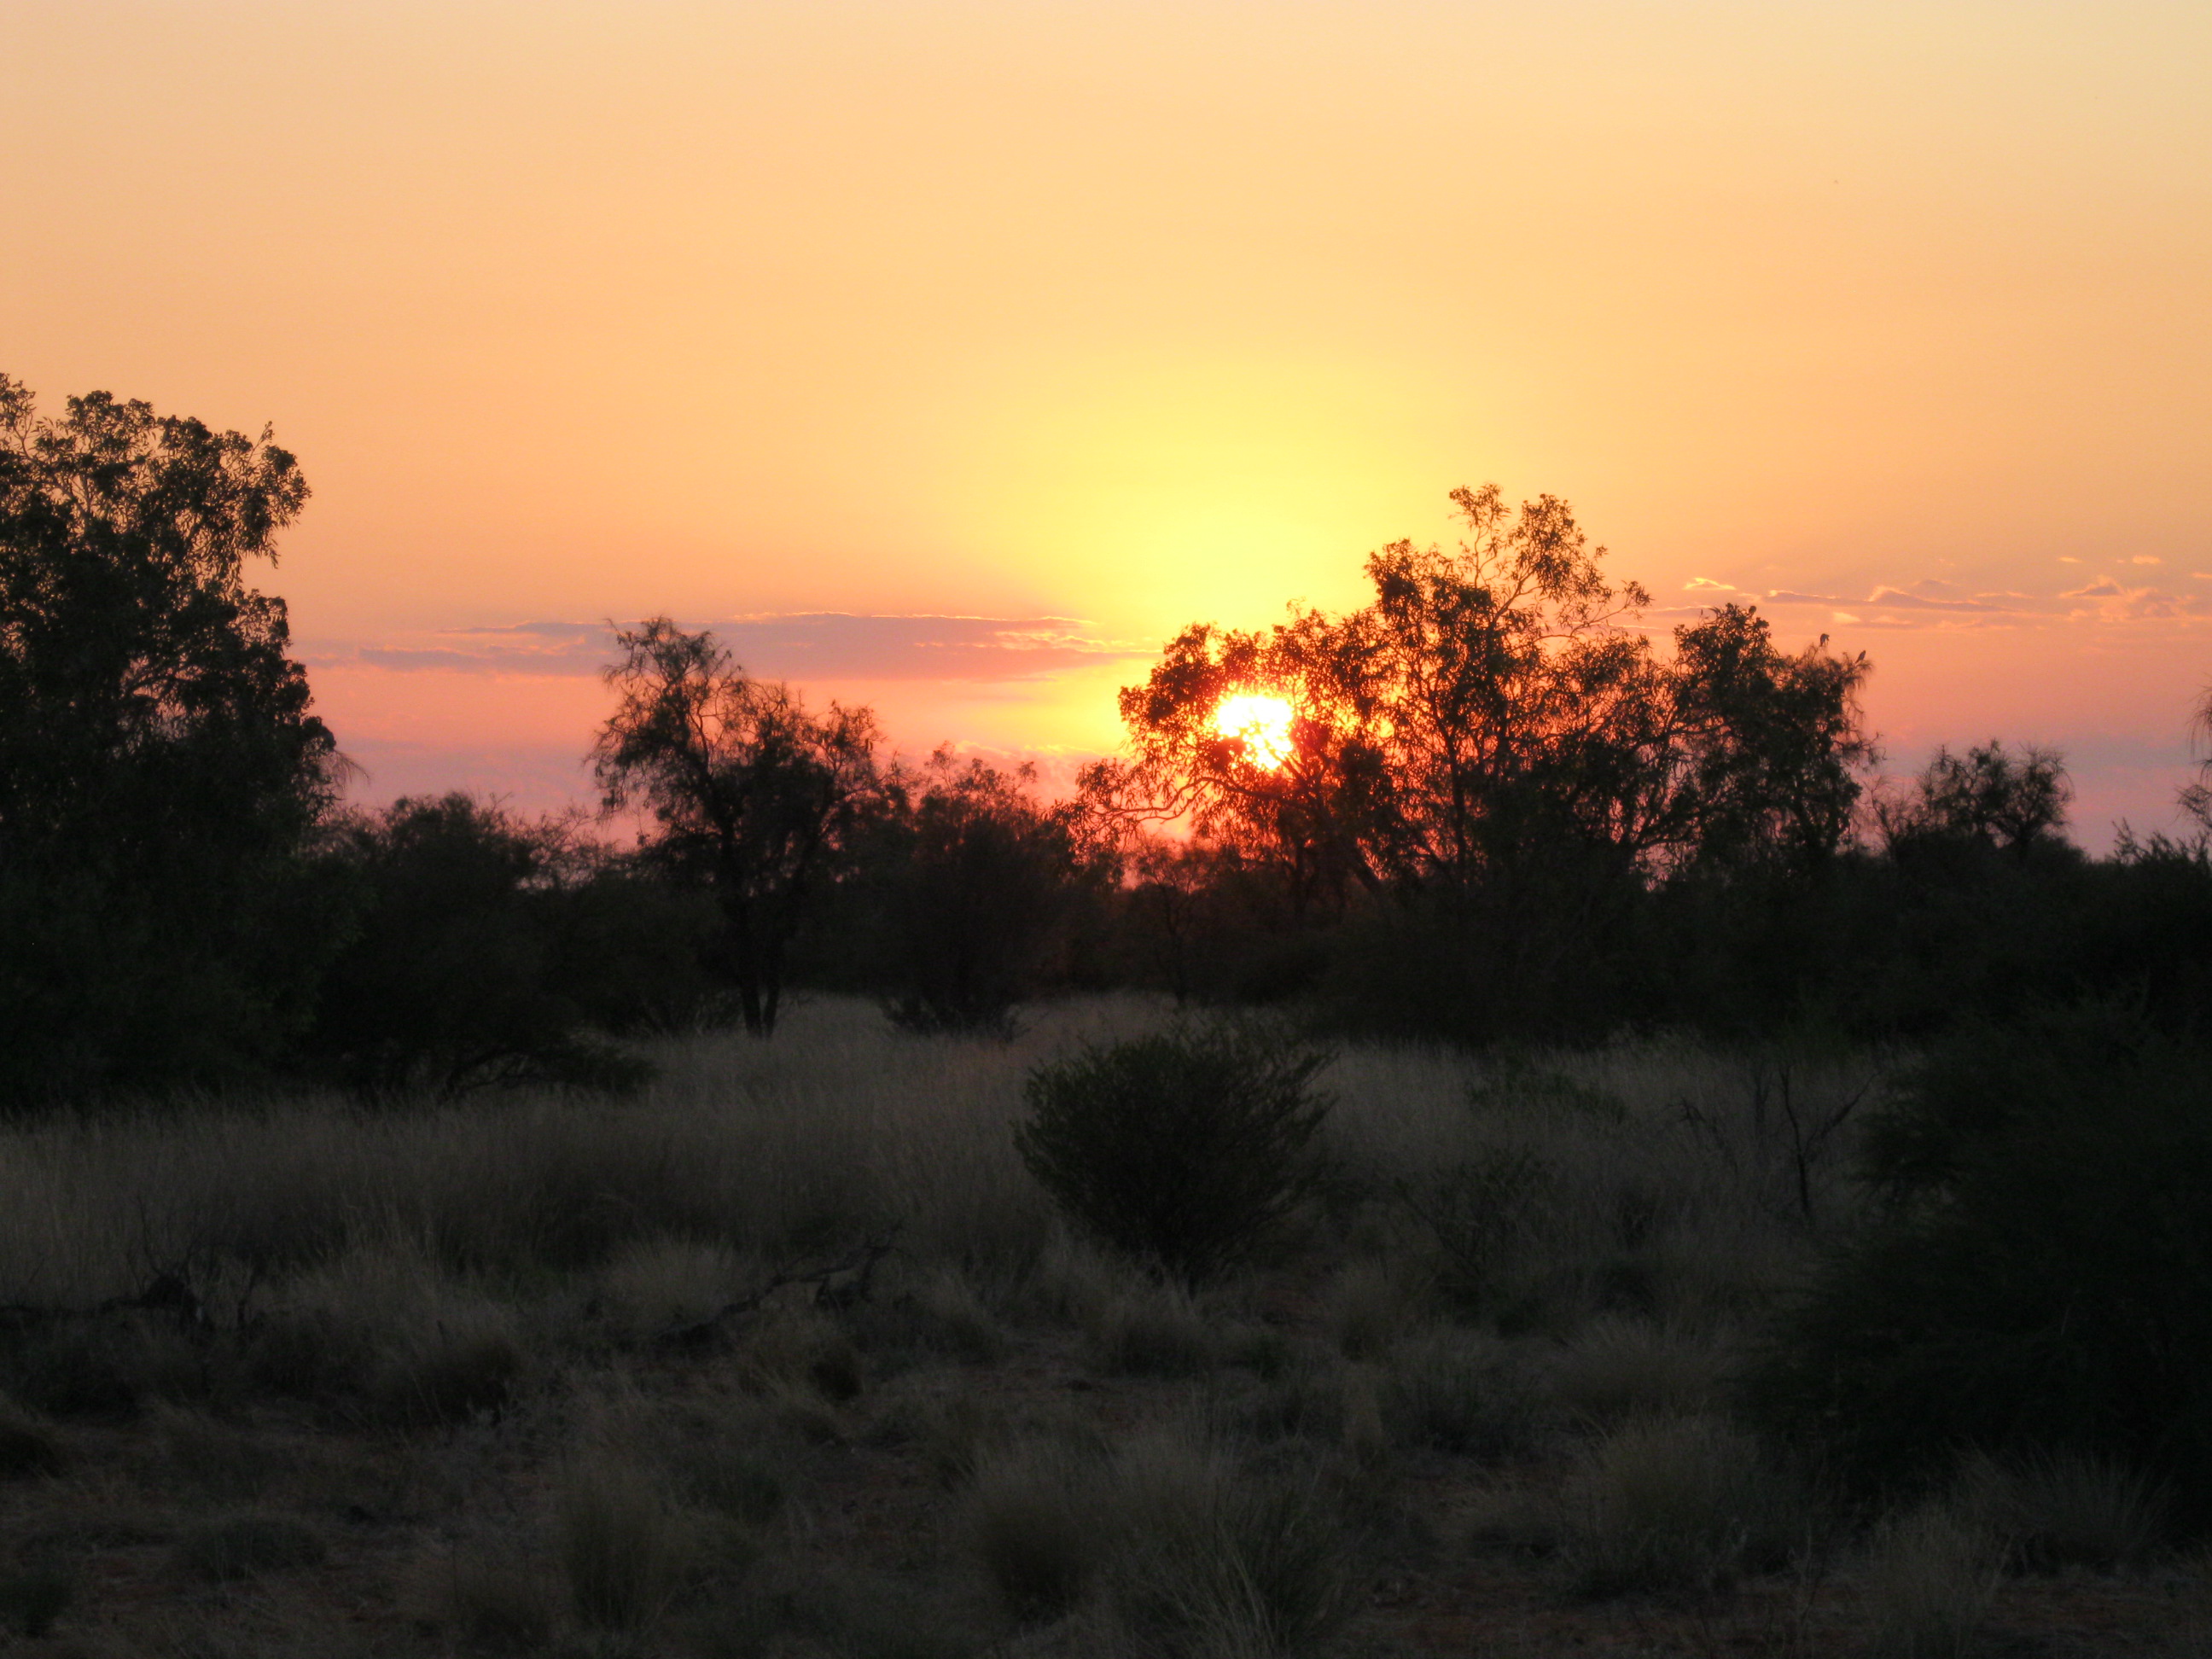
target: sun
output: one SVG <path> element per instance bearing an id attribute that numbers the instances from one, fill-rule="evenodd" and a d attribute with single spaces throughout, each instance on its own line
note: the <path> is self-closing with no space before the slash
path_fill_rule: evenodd
<path id="1" fill-rule="evenodd" d="M 1262 770 L 1277 771 L 1292 754 L 1291 733 L 1293 710 L 1284 698 L 1260 694 L 1238 694 L 1224 698 L 1216 710 L 1212 726 L 1218 735 L 1243 741 L 1245 759 Z"/>

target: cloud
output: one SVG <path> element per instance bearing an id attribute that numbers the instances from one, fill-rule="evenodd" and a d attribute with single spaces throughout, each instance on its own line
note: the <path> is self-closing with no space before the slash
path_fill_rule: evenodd
<path id="1" fill-rule="evenodd" d="M 1088 635 L 1079 619 L 1049 617 L 878 616 L 823 612 L 736 617 L 706 624 L 748 672 L 763 678 L 799 680 L 901 679 L 1017 680 L 1078 665 L 1148 656 L 1152 653 Z M 515 675 L 588 675 L 599 673 L 616 654 L 612 632 L 605 623 L 543 621 L 491 628 L 444 630 L 344 647 L 309 658 L 310 662 L 357 662 L 403 672 L 432 670 Z"/>
<path id="2" fill-rule="evenodd" d="M 2134 564 L 2155 566 L 2162 564 L 2162 559 L 2151 556 L 2134 556 L 2130 562 Z"/>
<path id="3" fill-rule="evenodd" d="M 612 634 L 604 624 L 534 621 L 501 628 L 444 630 L 400 636 L 404 642 L 362 643 L 331 660 L 354 660 L 398 670 L 453 670 L 522 674 L 583 674 L 599 672 L 612 655 Z"/>
<path id="4" fill-rule="evenodd" d="M 2093 616 L 2106 621 L 2123 622 L 2149 620 L 2198 622 L 2212 617 L 2212 600 L 2196 593 L 2178 594 L 2154 587 L 2126 587 L 2107 577 L 2059 596 L 2064 599 L 2092 602 L 2077 605 L 2073 616 Z"/>
<path id="5" fill-rule="evenodd" d="M 1775 606 L 1805 605 L 1834 610 L 1840 607 L 1859 611 L 1893 612 L 1899 611 L 1936 612 L 1967 615 L 1998 615 L 2023 611 L 2025 596 L 1998 592 L 1971 594 L 1952 584 L 1931 579 L 1916 583 L 1911 590 L 1881 584 L 1864 598 L 1775 589 L 1765 595 L 1765 602 Z"/>
<path id="6" fill-rule="evenodd" d="M 962 679 L 993 680 L 1025 678 L 1057 668 L 1153 655 L 1154 650 L 1089 637 L 1079 620 L 1061 617 L 1002 618 L 942 616 L 860 616 L 836 612 L 734 619 L 714 628 L 718 635 L 752 672 L 777 678 Z"/>
<path id="7" fill-rule="evenodd" d="M 1906 591 L 1887 586 L 1876 586 L 1865 603 L 1871 606 L 1891 609 L 1909 609 L 1988 613 L 2008 608 L 1988 602 L 1985 599 L 1955 599 L 1932 597 L 1924 590 L 1933 587 L 1948 587 L 1948 584 L 1925 582 L 1917 585 L 1919 591 Z"/>
<path id="8" fill-rule="evenodd" d="M 1703 576 L 1697 576 L 1684 584 L 1684 591 L 1690 592 L 1711 591 L 1727 592 L 1742 592 L 1734 584 L 1722 582 Z"/>

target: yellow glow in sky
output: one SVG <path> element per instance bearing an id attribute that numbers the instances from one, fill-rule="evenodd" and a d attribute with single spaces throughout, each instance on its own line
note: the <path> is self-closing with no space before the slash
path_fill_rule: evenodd
<path id="1" fill-rule="evenodd" d="M 1260 694 L 1237 694 L 1224 698 L 1216 710 L 1212 726 L 1218 735 L 1242 742 L 1244 760 L 1267 772 L 1279 769 L 1292 754 L 1291 732 L 1292 709 L 1288 702 L 1279 697 Z"/>
<path id="2" fill-rule="evenodd" d="M 1674 622 L 1727 596 L 1756 597 L 1790 643 L 1827 631 L 1876 660 L 1869 708 L 1899 758 L 1996 734 L 2073 753 L 2085 825 L 2124 809 L 2148 828 L 2186 760 L 2186 710 L 2212 667 L 2212 313 L 2203 290 L 2212 260 L 2212 8 L 2125 0 L 2093 8 L 1918 0 L 1818 6 L 1717 0 L 539 0 L 11 1 L 0 24 L 0 188 L 15 233 L 0 270 L 0 364 L 46 400 L 100 387 L 250 433 L 271 422 L 316 489 L 277 574 L 325 714 L 383 791 L 474 782 L 534 799 L 582 783 L 590 664 L 497 649 L 500 629 L 650 616 L 746 628 L 750 665 L 878 704 L 900 742 L 1079 756 L 1113 741 L 1112 691 L 1185 623 L 1263 625 L 1289 600 L 1356 605 L 1362 556 L 1395 538 L 1441 538 L 1453 485 L 1562 495 Z M 860 660 L 879 618 L 937 619 L 888 669 Z M 845 617 L 793 647 L 761 618 Z"/>

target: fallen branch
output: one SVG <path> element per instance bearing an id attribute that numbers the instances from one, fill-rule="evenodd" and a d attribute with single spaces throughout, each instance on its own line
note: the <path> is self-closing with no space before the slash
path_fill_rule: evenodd
<path id="1" fill-rule="evenodd" d="M 813 1285 L 815 1306 L 842 1310 L 865 1304 L 872 1291 L 873 1273 L 879 1263 L 895 1249 L 899 1227 L 896 1224 L 883 1234 L 867 1238 L 842 1256 L 817 1266 L 780 1267 L 754 1291 L 699 1320 L 672 1327 L 650 1340 L 650 1346 L 696 1352 L 725 1336 L 732 1325 L 760 1312 L 770 1297 L 795 1285 Z"/>

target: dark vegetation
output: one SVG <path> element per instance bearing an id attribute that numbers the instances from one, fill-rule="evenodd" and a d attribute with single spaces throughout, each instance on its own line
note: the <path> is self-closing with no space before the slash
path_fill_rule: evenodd
<path id="1" fill-rule="evenodd" d="M 865 995 L 902 1032 L 1017 1041 L 1023 1006 L 1075 990 L 1162 993 L 1182 1012 L 1171 1028 L 1068 1048 L 1030 1068 L 1011 1147 L 1062 1218 L 1152 1279 L 1085 1304 L 1086 1338 L 1110 1374 L 1190 1377 L 1224 1363 L 1192 1298 L 1306 1249 L 1332 1225 L 1417 1243 L 1419 1291 L 1338 1286 L 1340 1359 L 1394 1366 L 1380 1384 L 1317 1371 L 1267 1331 L 1238 1351 L 1266 1395 L 1238 1409 L 1288 1443 L 1326 1423 L 1350 1462 L 1230 1464 L 1185 1445 L 1167 1498 L 1142 1458 L 1064 1437 L 963 1443 L 983 1553 L 1017 1624 L 1103 1604 L 1170 1651 L 1239 1584 L 1267 1589 L 1265 1651 L 1341 1622 L 1344 1579 L 1311 1564 L 1395 1525 L 1362 1510 L 1373 1444 L 1506 1460 L 1539 1443 L 1528 1382 L 1484 1344 L 1542 1335 L 1565 1300 L 1602 1319 L 1660 1317 L 1666 1208 L 1624 1184 L 1549 1278 L 1525 1239 L 1562 1221 L 1571 1179 L 1541 1145 L 1499 1142 L 1388 1182 L 1324 1161 L 1326 1043 L 1407 1038 L 1485 1057 L 1469 1110 L 1626 1130 L 1620 1103 L 1526 1057 L 1631 1034 L 1687 1034 L 1747 1058 L 1750 1127 L 1731 1129 L 1686 1099 L 1672 1125 L 1742 1179 L 1760 1158 L 1810 1268 L 1739 1316 L 1759 1333 L 1717 1415 L 1652 1425 L 1583 1388 L 1593 1493 L 1714 1481 L 1695 1515 L 1584 1523 L 1573 1580 L 1591 1592 L 1705 1593 L 1796 1548 L 1778 1530 L 1775 1459 L 1860 1516 L 1973 1486 L 1997 1512 L 2027 1490 L 2101 1490 L 2154 1540 L 2212 1533 L 2212 797 L 2185 787 L 2193 834 L 2134 836 L 2100 859 L 2069 842 L 2062 758 L 1991 740 L 1879 790 L 1856 698 L 1871 665 L 1821 641 L 1790 651 L 1753 609 L 1731 605 L 1674 629 L 1669 649 L 1628 626 L 1645 595 L 1607 579 L 1564 502 L 1457 491 L 1467 539 L 1453 552 L 1396 543 L 1370 558 L 1370 604 L 1249 634 L 1191 627 L 1121 702 L 1130 748 L 1050 803 L 1032 775 L 940 752 L 919 767 L 887 756 L 868 710 L 807 706 L 665 617 L 617 633 L 611 714 L 592 750 L 605 803 L 647 823 L 634 846 L 462 795 L 345 808 L 345 766 L 290 656 L 283 604 L 245 583 L 308 493 L 287 452 L 95 394 L 50 421 L 0 378 L 0 1108 L 21 1126 L 147 1103 L 179 1116 L 221 1090 L 336 1089 L 359 1109 L 533 1088 L 616 1097 L 645 1083 L 667 1040 L 733 1026 L 772 1037 L 793 987 Z M 298 1314 L 245 1315 L 265 1274 L 326 1264 L 327 1217 L 292 1246 L 206 1231 L 187 1254 L 244 1278 L 219 1365 L 209 1277 L 180 1271 L 94 1309 L 0 1309 L 7 1388 L 39 1411 L 98 1419 L 239 1389 L 329 1402 L 380 1431 L 473 1423 L 515 1399 L 529 1362 L 505 1316 L 437 1304 L 422 1340 L 381 1347 Z M 594 1630 L 644 1626 L 682 1597 L 698 1548 L 653 1492 L 579 1466 L 561 1513 L 575 1617 Z M 550 1185 L 514 1249 L 597 1271 L 647 1236 L 624 1173 L 580 1164 Z M 176 1540 L 176 1562 L 215 1583 L 320 1561 L 320 1535 L 246 1509 Z M 1004 1352 L 994 1317 L 925 1286 L 861 1334 L 973 1355 Z M 842 1406 L 863 1387 L 858 1359 L 814 1328 L 762 1374 Z M 819 1249 L 830 1211 L 769 1237 L 686 1197 L 685 1249 Z M 1897 1056 L 1878 1109 L 1799 1090 L 1807 1054 Z M 1212 723 L 1225 696 L 1279 696 L 1294 717 L 1280 763 Z M 0 1584 L 0 1609 L 27 1636 L 54 1622 L 70 1588 L 34 1564 Z M 0 1479 L 49 1479 L 62 1445 L 32 1418 L 0 1419 Z M 651 1340 L 727 1343 L 766 1295 L 695 1310 Z M 2020 1560 L 2080 1559 L 2049 1526 L 2020 1522 Z M 743 1528 L 766 1526 L 777 1477 L 747 1465 Z M 1899 1559 L 1942 1553 L 1938 1522 L 1897 1521 Z M 1001 1313 L 1035 1294 L 1036 1246 L 997 1290 Z M 1826 1181 L 1850 1148 L 1860 1195 L 1848 1226 Z M 1408 1298 L 1448 1316 L 1416 1340 L 1397 1328 Z M 524 1595 L 507 1623 L 540 1638 L 553 1615 Z"/>
<path id="2" fill-rule="evenodd" d="M 1315 1141 L 1329 1103 L 1310 1086 L 1329 1058 L 1264 1026 L 1182 1028 L 1080 1052 L 1035 1070 L 1024 1090 L 1030 1113 L 1015 1137 L 1024 1164 L 1068 1215 L 1103 1242 L 1195 1285 L 1246 1255 L 1316 1194 L 1322 1173 Z"/>
<path id="3" fill-rule="evenodd" d="M 1753 1412 L 1784 1434 L 1804 1434 L 1829 1448 L 1840 1474 L 1868 1490 L 1929 1480 L 1966 1448 L 2001 1455 L 2055 1449 L 2107 1457 L 2155 1477 L 2192 1527 L 2212 1523 L 2212 1073 L 2203 1046 L 2170 1036 L 2133 1005 L 2094 1003 L 2036 1009 L 2003 1025 L 1978 1020 L 1942 1042 L 1917 1068 L 1899 1101 L 1869 1125 L 1863 1168 L 1884 1203 L 1865 1235 L 1838 1249 L 1784 1316 L 1747 1387 Z"/>
<path id="4" fill-rule="evenodd" d="M 907 1030 L 1005 1032 L 1021 1003 L 1064 988 L 1148 988 L 1200 1006 L 1274 1005 L 1335 1031 L 1482 1044 L 1590 1041 L 1627 1028 L 1742 1034 L 1817 1024 L 1858 1040 L 1920 1039 L 2034 1003 L 2126 996 L 2177 1032 L 2203 1006 L 2212 964 L 2212 873 L 2203 839 L 2124 836 L 2113 856 L 2091 860 L 2063 837 L 2068 787 L 2058 756 L 1993 743 L 1938 757 L 1904 790 L 1865 798 L 1872 750 L 1855 704 L 1869 664 L 1821 643 L 1786 652 L 1756 611 L 1733 605 L 1675 629 L 1671 655 L 1625 625 L 1645 595 L 1608 580 L 1565 504 L 1547 496 L 1513 513 L 1494 489 L 1455 494 L 1467 538 L 1455 551 L 1395 544 L 1369 560 L 1374 602 L 1345 617 L 1304 611 L 1266 634 L 1188 629 L 1123 701 L 1130 757 L 1092 767 L 1075 799 L 1042 802 L 1032 776 L 940 753 L 918 768 L 887 757 L 868 710 L 811 712 L 792 688 L 750 678 L 712 638 L 656 617 L 617 636 L 615 708 L 592 750 L 608 808 L 636 807 L 650 825 L 634 848 L 460 798 L 341 811 L 342 761 L 290 657 L 283 605 L 244 581 L 307 495 L 286 451 L 95 395 L 48 421 L 9 382 L 0 459 L 0 1091 L 19 1104 L 309 1073 L 371 1092 L 546 1079 L 616 1086 L 635 1076 L 605 1040 L 735 1018 L 766 1036 L 793 981 L 873 994 Z M 1223 696 L 1255 690 L 1291 704 L 1291 753 L 1273 768 L 1212 724 Z"/>

